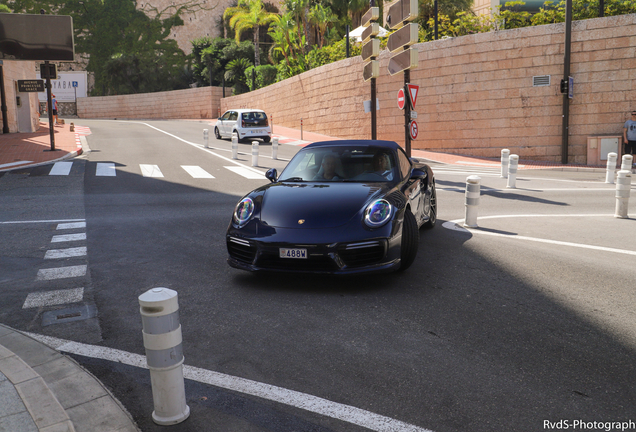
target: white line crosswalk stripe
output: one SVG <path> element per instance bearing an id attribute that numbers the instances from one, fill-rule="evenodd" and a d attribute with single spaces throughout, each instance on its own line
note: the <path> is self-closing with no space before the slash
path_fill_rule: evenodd
<path id="1" fill-rule="evenodd" d="M 86 233 L 75 233 L 77 234 L 73 234 L 59 235 L 53 236 L 51 242 L 53 243 L 62 242 L 77 241 L 86 240 Z"/>
<path id="2" fill-rule="evenodd" d="M 72 248 L 52 250 L 48 250 L 45 254 L 44 259 L 58 259 L 76 257 L 83 256 L 87 255 L 87 247 L 79 247 L 77 248 Z"/>
<path id="3" fill-rule="evenodd" d="M 96 169 L 96 176 L 116 176 L 116 172 L 115 165 L 114 163 L 98 163 Z"/>
<path id="4" fill-rule="evenodd" d="M 56 229 L 59 230 L 70 229 L 85 228 L 86 226 L 86 222 L 73 222 L 71 223 L 62 223 L 58 224 Z"/>
<path id="5" fill-rule="evenodd" d="M 28 294 L 22 308 L 25 309 L 37 307 L 50 306 L 80 302 L 83 300 L 84 287 L 80 288 L 68 289 L 33 293 Z"/>
<path id="6" fill-rule="evenodd" d="M 202 168 L 198 166 L 186 166 L 182 165 L 181 167 L 189 174 L 194 178 L 206 178 L 211 179 L 216 178 L 210 174 Z"/>
<path id="7" fill-rule="evenodd" d="M 53 165 L 53 166 L 49 173 L 50 176 L 65 176 L 69 175 L 71 169 L 73 164 L 73 162 L 58 162 Z"/>
<path id="8" fill-rule="evenodd" d="M 50 280 L 70 278 L 79 277 L 85 276 L 87 271 L 87 265 L 80 265 L 76 266 L 71 266 L 55 268 L 47 269 L 39 269 L 36 280 Z"/>
<path id="9" fill-rule="evenodd" d="M 163 174 L 157 165 L 143 164 L 139 164 L 143 176 L 146 177 L 157 178 L 161 178 L 165 176 Z"/>
<path id="10" fill-rule="evenodd" d="M 235 166 L 227 166 L 223 168 L 225 168 L 248 179 L 257 179 L 261 180 L 266 179 L 264 175 L 245 167 Z"/>

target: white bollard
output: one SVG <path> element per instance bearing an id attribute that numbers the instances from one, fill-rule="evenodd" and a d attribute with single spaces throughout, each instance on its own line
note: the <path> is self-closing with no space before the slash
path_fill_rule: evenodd
<path id="1" fill-rule="evenodd" d="M 465 205 L 465 219 L 464 226 L 473 228 L 478 227 L 477 222 L 477 218 L 480 195 L 480 185 L 481 177 L 474 175 L 468 177 L 466 180 Z"/>
<path id="2" fill-rule="evenodd" d="M 606 166 L 606 178 L 605 183 L 610 184 L 614 184 L 614 180 L 617 160 L 618 156 L 617 153 L 612 152 L 608 154 Z"/>
<path id="3" fill-rule="evenodd" d="M 507 188 L 516 188 L 516 179 L 518 167 L 519 156 L 514 154 L 510 156 L 509 170 L 508 175 Z"/>
<path id="4" fill-rule="evenodd" d="M 621 170 L 626 170 L 631 172 L 632 168 L 633 160 L 633 156 L 630 154 L 626 154 L 622 156 L 622 159 Z"/>
<path id="5" fill-rule="evenodd" d="M 508 176 L 508 168 L 509 164 L 510 150 L 508 149 L 502 149 L 501 152 L 501 178 L 507 178 Z"/>
<path id="6" fill-rule="evenodd" d="M 204 129 L 203 131 L 203 135 L 204 143 L 205 148 L 209 148 L 209 131 L 208 129 Z"/>
<path id="7" fill-rule="evenodd" d="M 259 148 L 259 144 L 257 141 L 253 141 L 252 144 L 252 166 L 258 166 Z"/>
<path id="8" fill-rule="evenodd" d="M 183 372 L 183 355 L 181 326 L 179 321 L 177 292 L 167 288 L 153 288 L 138 297 L 142 319 L 144 345 L 146 352 L 147 365 L 150 371 L 154 410 L 152 414 L 153 421 L 160 425 L 174 425 L 187 419 L 190 413 L 190 408 L 186 403 Z"/>
<path id="9" fill-rule="evenodd" d="M 277 159 L 277 155 L 279 142 L 279 138 L 276 137 L 272 139 L 272 159 L 276 160 Z"/>
<path id="10" fill-rule="evenodd" d="M 231 141 L 232 143 L 232 159 L 238 159 L 238 137 L 236 133 L 234 133 L 233 132 Z"/>
<path id="11" fill-rule="evenodd" d="M 631 184 L 631 170 L 622 170 L 618 172 L 616 183 L 616 203 L 615 218 L 628 218 L 628 207 L 630 194 Z"/>

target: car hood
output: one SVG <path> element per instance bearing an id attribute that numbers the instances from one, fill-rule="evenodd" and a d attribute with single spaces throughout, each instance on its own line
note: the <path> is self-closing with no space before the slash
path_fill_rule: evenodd
<path id="1" fill-rule="evenodd" d="M 382 197 L 389 188 L 388 183 L 374 183 L 370 184 L 352 183 L 277 183 L 269 185 L 264 192 L 260 217 L 262 222 L 272 227 L 287 228 L 331 228 L 344 225 L 364 210 L 366 203 L 374 198 Z"/>

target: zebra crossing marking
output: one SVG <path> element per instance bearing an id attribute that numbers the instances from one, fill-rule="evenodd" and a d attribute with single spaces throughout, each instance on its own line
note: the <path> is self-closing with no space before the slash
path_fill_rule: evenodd
<path id="1" fill-rule="evenodd" d="M 52 306 L 71 303 L 75 303 L 83 301 L 84 288 L 78 288 L 41 292 L 29 293 L 22 307 L 24 309 L 37 307 Z"/>
<path id="2" fill-rule="evenodd" d="M 159 178 L 163 178 L 164 176 L 163 174 L 157 165 L 145 164 L 139 164 L 142 174 L 143 177 Z"/>
<path id="3" fill-rule="evenodd" d="M 87 265 L 79 265 L 77 266 L 71 266 L 54 268 L 46 269 L 40 269 L 37 275 L 36 280 L 40 281 L 45 280 L 50 280 L 70 278 L 79 277 L 85 276 L 87 271 Z"/>
<path id="4" fill-rule="evenodd" d="M 226 166 L 223 168 L 225 168 L 248 179 L 257 179 L 261 180 L 266 179 L 264 175 L 247 168 L 238 166 Z"/>
<path id="5" fill-rule="evenodd" d="M 56 249 L 48 250 L 45 254 L 44 259 L 58 259 L 76 257 L 83 256 L 87 255 L 87 247 L 76 247 L 78 248 Z"/>
<path id="6" fill-rule="evenodd" d="M 114 163 L 97 163 L 96 172 L 96 176 L 116 176 L 116 172 L 115 165 Z"/>
<path id="7" fill-rule="evenodd" d="M 58 224 L 56 229 L 59 230 L 69 229 L 84 228 L 86 227 L 86 222 L 73 222 L 71 223 L 60 223 Z"/>
<path id="8" fill-rule="evenodd" d="M 69 175 L 73 164 L 73 162 L 56 162 L 53 166 L 49 173 L 49 175 L 65 176 Z"/>
<path id="9" fill-rule="evenodd" d="M 57 235 L 52 238 L 51 242 L 54 243 L 62 242 L 77 241 L 86 240 L 86 233 L 77 233 L 75 234 Z"/>
<path id="10" fill-rule="evenodd" d="M 210 174 L 202 168 L 198 166 L 186 166 L 182 165 L 181 167 L 189 174 L 194 178 L 203 178 L 214 179 L 215 177 Z"/>

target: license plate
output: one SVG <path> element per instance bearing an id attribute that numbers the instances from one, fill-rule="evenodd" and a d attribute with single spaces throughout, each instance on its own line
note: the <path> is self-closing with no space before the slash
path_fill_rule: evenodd
<path id="1" fill-rule="evenodd" d="M 286 248 L 280 248 L 279 250 L 280 254 L 280 258 L 303 259 L 307 259 L 307 249 L 300 249 L 292 248 L 294 249 Z"/>
<path id="2" fill-rule="evenodd" d="M 262 130 L 252 130 L 251 133 L 254 134 L 261 134 L 265 132 Z"/>

